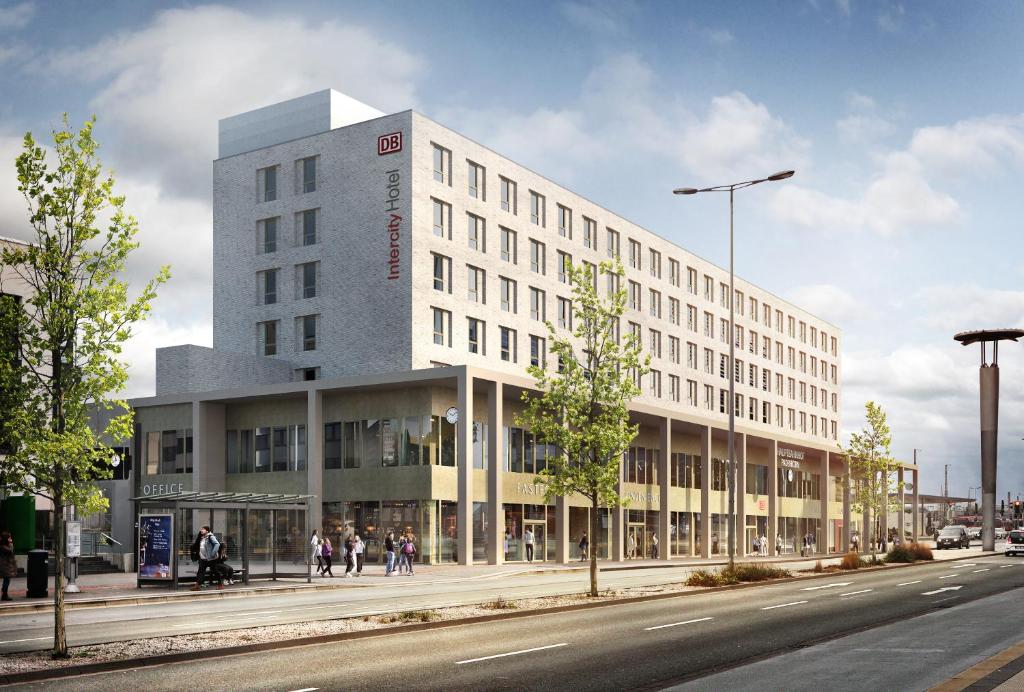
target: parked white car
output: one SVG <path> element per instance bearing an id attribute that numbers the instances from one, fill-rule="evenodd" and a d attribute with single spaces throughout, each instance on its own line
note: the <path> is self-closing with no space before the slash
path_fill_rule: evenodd
<path id="1" fill-rule="evenodd" d="M 1007 535 L 1004 550 L 1005 555 L 1010 556 L 1024 553 L 1024 530 L 1013 530 Z"/>

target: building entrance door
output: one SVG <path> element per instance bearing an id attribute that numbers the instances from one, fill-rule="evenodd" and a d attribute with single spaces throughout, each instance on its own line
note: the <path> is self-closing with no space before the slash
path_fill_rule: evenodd
<path id="1" fill-rule="evenodd" d="M 545 560 L 546 552 L 545 540 L 546 534 L 546 524 L 543 522 L 536 522 L 526 521 L 524 524 L 524 558 L 528 561 L 541 561 Z M 533 547 L 531 552 L 530 546 L 527 542 L 526 535 L 527 530 L 533 534 Z"/>
<path id="2" fill-rule="evenodd" d="M 630 559 L 644 559 L 647 555 L 646 525 L 642 524 L 629 524 L 627 527 L 626 546 L 627 550 L 627 557 Z M 630 539 L 635 537 L 635 543 Z M 636 548 L 631 548 L 634 544 Z"/>

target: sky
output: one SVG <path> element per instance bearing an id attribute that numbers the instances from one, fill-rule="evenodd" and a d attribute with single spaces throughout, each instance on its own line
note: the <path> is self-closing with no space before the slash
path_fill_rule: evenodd
<path id="1" fill-rule="evenodd" d="M 948 463 L 951 493 L 964 496 L 980 485 L 977 347 L 963 348 L 951 339 L 960 330 L 1024 326 L 1024 196 L 1017 191 L 1024 164 L 1024 55 L 1019 46 L 1024 4 L 839 0 L 772 2 L 433 2 L 429 3 L 255 2 L 214 4 L 131 2 L 0 2 L 0 236 L 29 238 L 13 165 L 26 130 L 44 140 L 66 111 L 74 124 L 96 115 L 101 155 L 141 225 L 140 246 L 128 266 L 128 280 L 139 284 L 168 262 L 174 275 L 124 353 L 131 366 L 130 397 L 153 393 L 156 346 L 211 342 L 211 173 L 218 118 L 331 87 L 389 113 L 412 107 L 719 265 L 727 265 L 728 200 L 724 195 L 672 196 L 673 187 L 723 184 L 795 168 L 794 178 L 742 191 L 736 198 L 736 274 L 840 326 L 843 335 L 842 442 L 864 425 L 864 401 L 875 400 L 888 412 L 896 457 L 922 463 L 922 493 L 938 493 Z M 1024 493 L 1024 347 L 1006 342 L 1001 350 L 999 495 Z"/>

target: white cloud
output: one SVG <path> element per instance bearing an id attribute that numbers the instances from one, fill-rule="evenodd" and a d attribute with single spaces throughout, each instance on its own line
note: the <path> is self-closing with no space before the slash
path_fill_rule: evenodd
<path id="1" fill-rule="evenodd" d="M 120 395 L 127 398 L 151 396 L 155 393 L 155 348 L 179 344 L 212 345 L 212 330 L 209 320 L 192 320 L 182 324 L 172 324 L 158 315 L 154 315 L 149 319 L 137 325 L 133 336 L 125 345 L 122 352 L 121 360 L 130 364 L 129 371 L 129 383 L 126 391 Z"/>
<path id="2" fill-rule="evenodd" d="M 837 121 L 836 126 L 840 139 L 844 143 L 857 145 L 870 143 L 888 136 L 894 132 L 894 128 L 891 122 L 876 113 L 859 113 L 849 115 Z"/>
<path id="3" fill-rule="evenodd" d="M 794 287 L 788 291 L 786 297 L 795 304 L 815 315 L 838 325 L 845 325 L 851 321 L 863 318 L 869 313 L 868 308 L 845 290 L 837 286 L 829 284 L 817 284 Z"/>
<path id="4" fill-rule="evenodd" d="M 0 7 L 0 30 L 7 29 L 17 29 L 24 28 L 31 20 L 35 13 L 36 8 L 34 2 L 23 2 L 18 4 L 5 7 Z"/>
<path id="5" fill-rule="evenodd" d="M 1006 116 L 1002 114 L 959 121 L 950 126 L 937 126 L 921 128 L 915 131 L 908 150 L 926 166 L 940 169 L 944 172 L 977 173 L 989 173 L 998 168 L 1001 161 L 1018 166 L 1024 165 L 1024 115 Z"/>
<path id="6" fill-rule="evenodd" d="M 383 110 L 407 108 L 417 103 L 413 81 L 421 62 L 399 45 L 381 39 L 366 28 L 331 21 L 310 23 L 292 14 L 247 13 L 219 5 L 162 11 L 143 29 L 120 33 L 91 46 L 57 52 L 44 61 L 43 70 L 99 84 L 99 91 L 91 104 L 100 117 L 100 126 L 118 134 L 108 146 L 116 153 L 119 167 L 152 176 L 167 190 L 208 200 L 210 193 L 210 160 L 216 157 L 217 120 L 232 114 L 329 87 L 335 88 Z"/>
<path id="7" fill-rule="evenodd" d="M 999 328 L 1024 328 L 1024 291 L 997 290 L 976 285 L 940 285 L 921 288 L 914 297 L 915 304 L 921 305 L 922 321 L 925 325 L 948 332 L 951 337 L 954 332 Z"/>

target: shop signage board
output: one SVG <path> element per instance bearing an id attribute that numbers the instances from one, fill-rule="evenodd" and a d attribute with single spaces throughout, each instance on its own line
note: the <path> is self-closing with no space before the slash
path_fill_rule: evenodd
<path id="1" fill-rule="evenodd" d="M 139 516 L 139 564 L 138 579 L 171 581 L 173 578 L 174 515 L 170 514 L 148 514 Z"/>

